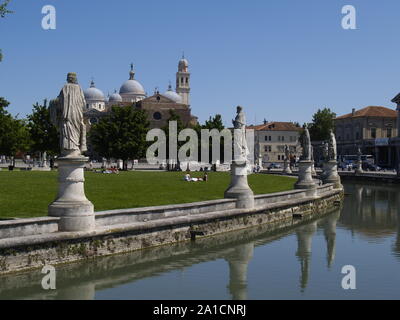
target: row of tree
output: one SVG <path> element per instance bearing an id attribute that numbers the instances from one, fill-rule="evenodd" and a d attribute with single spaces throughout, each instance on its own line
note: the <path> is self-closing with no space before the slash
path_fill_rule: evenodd
<path id="1" fill-rule="evenodd" d="M 124 107 L 112 107 L 110 113 L 100 119 L 98 123 L 93 125 L 88 134 L 88 140 L 96 154 L 100 157 L 122 159 L 125 163 L 129 160 L 143 158 L 146 154 L 147 147 L 152 143 L 146 141 L 146 135 L 150 129 L 147 112 L 131 106 Z M 12 158 L 20 154 L 27 153 L 39 157 L 45 152 L 50 156 L 55 156 L 59 154 L 59 133 L 51 122 L 48 101 L 44 100 L 42 104 L 36 103 L 33 107 L 32 113 L 24 119 L 19 119 L 18 115 L 14 117 L 6 110 L 10 103 L 5 99 L 0 97 L 0 155 L 5 155 Z M 223 130 L 224 128 L 221 115 L 218 114 L 206 121 L 204 125 L 197 124 L 194 128 L 199 135 L 202 128 Z M 169 121 L 177 121 L 177 128 L 179 133 L 185 127 L 179 116 L 171 109 Z M 168 138 L 169 132 L 167 125 L 164 129 Z M 180 142 L 181 146 L 186 142 Z"/>
<path id="2" fill-rule="evenodd" d="M 93 125 L 88 135 L 88 139 L 93 147 L 93 151 L 101 157 L 122 159 L 125 163 L 129 160 L 143 158 L 150 143 L 146 141 L 146 135 L 149 130 L 149 123 L 146 111 L 130 106 L 125 107 L 112 107 L 111 112 L 107 115 L 101 118 L 97 124 Z M 45 152 L 51 156 L 59 155 L 59 134 L 51 122 L 48 101 L 44 100 L 42 104 L 36 103 L 33 107 L 32 113 L 25 119 L 20 119 L 11 115 L 7 110 L 9 103 L 6 99 L 0 97 L 0 154 L 15 158 L 18 152 L 40 156 Z M 330 109 L 326 108 L 316 112 L 311 123 L 305 124 L 309 129 L 312 141 L 329 139 L 329 130 L 333 128 L 335 114 Z M 206 120 L 203 125 L 198 124 L 192 128 L 201 136 L 201 129 L 216 129 L 220 131 L 225 128 L 220 113 Z M 177 121 L 177 128 L 179 133 L 185 127 L 179 116 L 171 109 L 169 121 Z M 169 129 L 167 125 L 164 129 L 166 133 L 168 144 Z M 220 152 L 223 161 L 223 139 L 220 148 Z M 178 148 L 185 143 L 179 141 Z M 210 151 L 212 141 L 210 138 Z"/>

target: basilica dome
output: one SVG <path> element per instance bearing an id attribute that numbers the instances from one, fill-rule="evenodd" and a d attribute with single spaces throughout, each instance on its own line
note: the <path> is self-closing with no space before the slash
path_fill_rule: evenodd
<path id="1" fill-rule="evenodd" d="M 109 97 L 109 102 L 122 102 L 122 96 L 121 98 L 120 94 L 118 94 L 116 90 L 115 90 L 113 94 Z"/>
<path id="2" fill-rule="evenodd" d="M 131 95 L 145 96 L 145 91 L 143 87 L 138 81 L 134 79 L 135 72 L 133 70 L 133 64 L 131 67 L 130 75 L 130 79 L 123 83 L 121 87 L 119 92 L 120 94 Z"/>
<path id="3" fill-rule="evenodd" d="M 85 90 L 84 89 L 84 94 L 86 101 L 105 101 L 105 97 L 102 91 L 96 88 L 94 82 L 95 81 L 91 81 L 91 84 L 89 88 Z"/>
<path id="4" fill-rule="evenodd" d="M 169 85 L 168 89 L 163 95 L 163 96 L 168 98 L 172 100 L 176 103 L 182 103 L 182 97 L 174 91 L 173 92 L 172 87 L 173 86 Z"/>

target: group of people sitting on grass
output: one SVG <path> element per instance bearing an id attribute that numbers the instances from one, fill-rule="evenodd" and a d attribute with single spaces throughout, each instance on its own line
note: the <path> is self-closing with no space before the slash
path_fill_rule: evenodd
<path id="1" fill-rule="evenodd" d="M 113 174 L 117 174 L 119 173 L 119 169 L 117 167 L 113 166 L 110 168 L 106 168 L 99 170 L 95 170 L 96 173 Z"/>
<path id="2" fill-rule="evenodd" d="M 208 175 L 206 172 L 203 177 L 203 178 L 190 177 L 192 176 L 188 173 L 184 176 L 184 181 L 191 182 L 203 181 L 207 182 L 208 180 Z"/>

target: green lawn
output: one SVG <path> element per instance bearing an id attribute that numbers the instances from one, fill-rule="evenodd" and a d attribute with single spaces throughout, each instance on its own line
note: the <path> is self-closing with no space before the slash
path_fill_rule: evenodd
<path id="1" fill-rule="evenodd" d="M 134 172 L 122 172 L 117 175 L 113 174 L 102 174 L 89 172 L 85 173 L 86 181 L 85 186 L 87 198 L 94 203 L 95 211 L 125 208 L 141 207 L 157 205 L 185 203 L 223 198 L 223 194 L 229 183 L 230 177 L 228 173 L 209 173 L 209 182 L 187 182 L 183 181 L 184 172 Z M 11 172 L 3 170 L 0 174 L 0 218 L 46 216 L 47 212 L 47 207 L 55 198 L 57 190 L 57 172 L 17 171 Z M 274 175 L 254 174 L 249 176 L 249 183 L 255 194 L 270 193 L 293 189 L 295 181 L 293 178 Z M 193 173 L 192 176 L 203 177 L 203 173 Z"/>

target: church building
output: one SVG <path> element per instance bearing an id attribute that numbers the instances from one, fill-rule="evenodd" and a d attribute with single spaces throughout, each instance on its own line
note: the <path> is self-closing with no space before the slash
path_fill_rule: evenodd
<path id="1" fill-rule="evenodd" d="M 89 130 L 91 125 L 97 123 L 101 117 L 109 114 L 112 106 L 132 106 L 146 111 L 148 115 L 148 119 L 150 123 L 150 128 L 161 128 L 165 127 L 170 116 L 170 109 L 179 115 L 184 125 L 189 126 L 197 124 L 197 118 L 191 114 L 190 101 L 190 74 L 188 70 L 189 66 L 187 59 L 182 57 L 178 64 L 178 70 L 176 74 L 176 87 L 175 92 L 170 83 L 166 92 L 160 93 L 157 88 L 152 95 L 148 96 L 142 84 L 136 79 L 133 64 L 131 64 L 131 69 L 129 73 L 129 79 L 121 85 L 119 92 L 116 91 L 107 98 L 102 91 L 95 87 L 94 81 L 92 81 L 89 88 L 84 91 L 86 102 L 86 108 L 84 111 L 84 116 Z"/>

